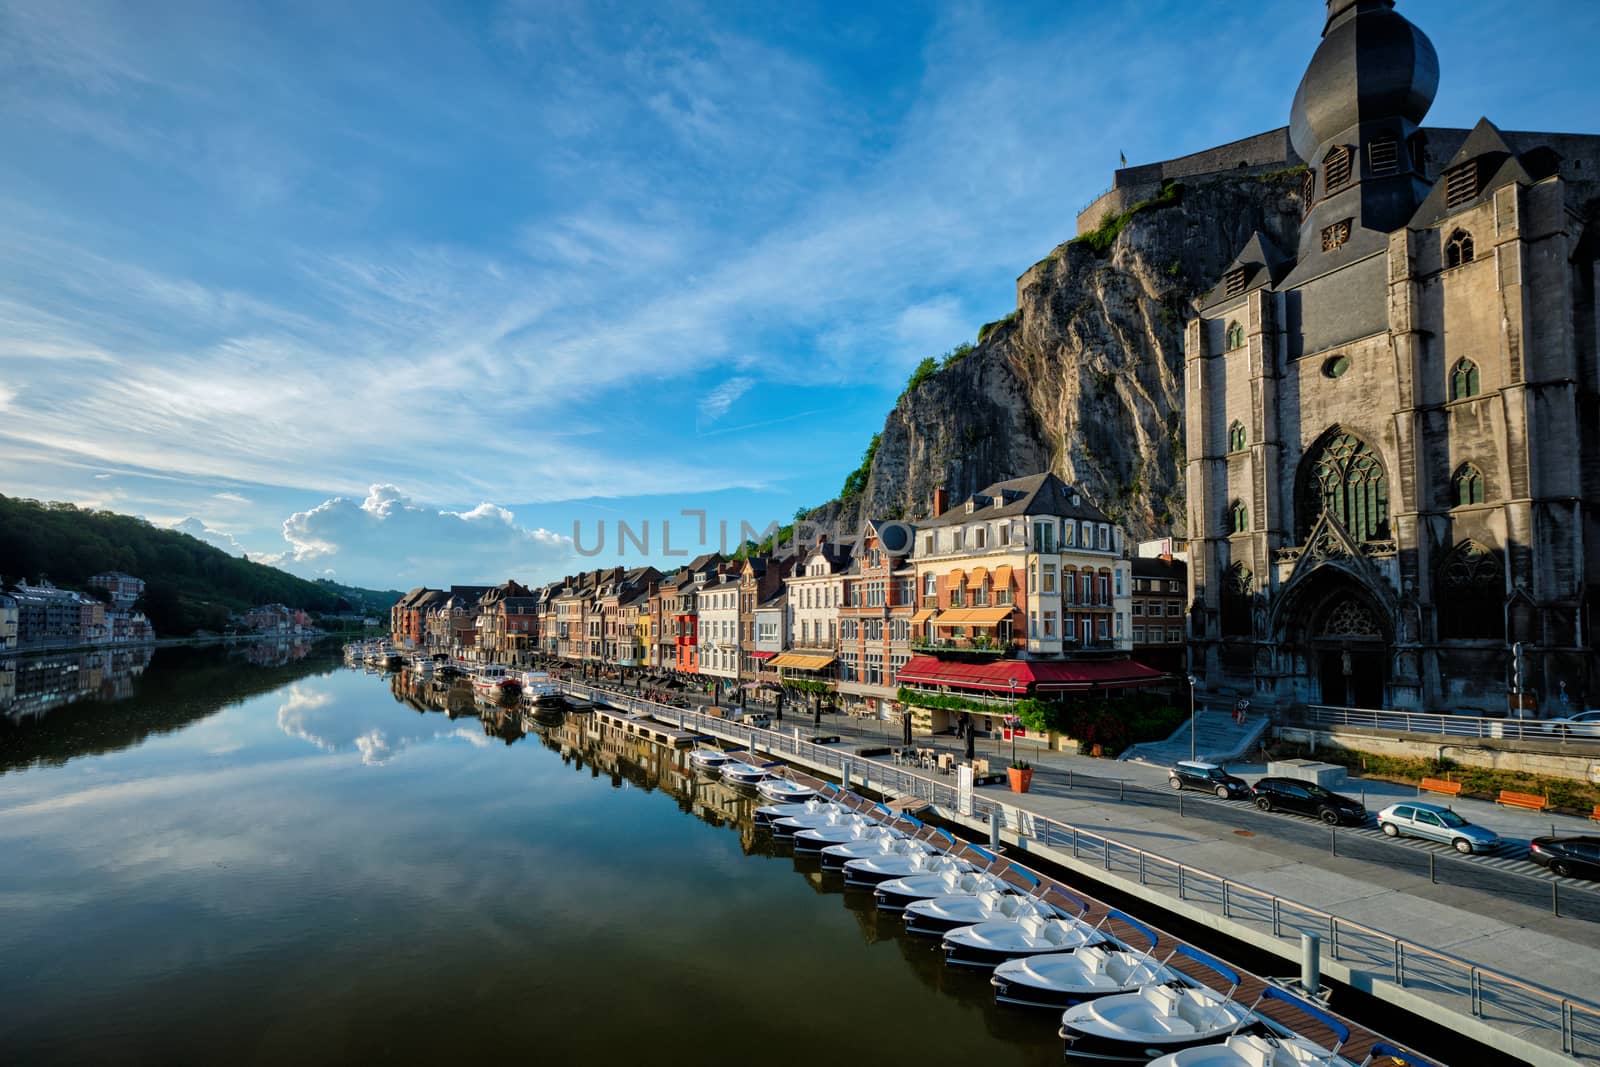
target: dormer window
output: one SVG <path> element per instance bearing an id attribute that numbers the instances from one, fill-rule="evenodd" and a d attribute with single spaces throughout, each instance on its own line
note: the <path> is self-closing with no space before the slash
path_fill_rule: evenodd
<path id="1" fill-rule="evenodd" d="M 1368 147 L 1370 171 L 1375 176 L 1394 174 L 1398 171 L 1398 141 L 1393 137 L 1383 137 L 1372 141 Z"/>
<path id="2" fill-rule="evenodd" d="M 1225 296 L 1232 297 L 1240 295 L 1246 290 L 1246 271 L 1242 268 L 1238 268 L 1227 273 L 1224 278 L 1224 286 Z"/>
<path id="3" fill-rule="evenodd" d="M 1477 160 L 1472 160 L 1448 170 L 1444 176 L 1446 209 L 1452 209 L 1467 204 L 1478 196 L 1480 190 Z"/>
<path id="4" fill-rule="evenodd" d="M 1302 181 L 1303 215 L 1309 214 L 1315 202 L 1316 176 L 1316 170 L 1308 167 Z"/>
<path id="5" fill-rule="evenodd" d="M 1352 154 L 1348 146 L 1336 145 L 1325 156 L 1323 166 L 1325 183 L 1324 188 L 1326 193 L 1330 195 L 1344 188 L 1350 181 L 1352 165 Z"/>
<path id="6" fill-rule="evenodd" d="M 1236 320 L 1229 323 L 1226 332 L 1226 346 L 1229 351 L 1243 347 L 1245 339 L 1244 330 L 1241 324 Z"/>
<path id="7" fill-rule="evenodd" d="M 1472 260 L 1474 253 L 1473 239 L 1469 233 L 1462 229 L 1458 229 L 1449 236 L 1445 246 L 1445 265 L 1447 269 L 1459 266 Z"/>

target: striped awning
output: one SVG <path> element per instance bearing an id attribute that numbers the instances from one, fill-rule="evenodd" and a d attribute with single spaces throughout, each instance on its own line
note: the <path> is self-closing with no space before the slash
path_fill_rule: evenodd
<path id="1" fill-rule="evenodd" d="M 948 573 L 946 577 L 947 581 L 947 587 L 952 589 L 962 587 L 966 573 L 961 569 L 955 569 Z"/>
<path id="2" fill-rule="evenodd" d="M 979 587 L 988 576 L 987 568 L 981 566 L 972 568 L 968 573 L 968 582 L 974 587 Z"/>
<path id="3" fill-rule="evenodd" d="M 1012 567 L 1008 565 L 1003 565 L 995 568 L 993 576 L 993 585 L 995 589 L 1009 588 L 1011 584 L 1012 571 Z"/>
<path id="4" fill-rule="evenodd" d="M 1009 606 L 1000 606 L 949 610 L 940 614 L 934 625 L 941 627 L 959 625 L 994 625 L 1008 618 L 1014 609 Z"/>
<path id="5" fill-rule="evenodd" d="M 915 613 L 910 620 L 911 623 L 918 623 L 925 622 L 936 614 L 935 609 L 923 609 Z"/>

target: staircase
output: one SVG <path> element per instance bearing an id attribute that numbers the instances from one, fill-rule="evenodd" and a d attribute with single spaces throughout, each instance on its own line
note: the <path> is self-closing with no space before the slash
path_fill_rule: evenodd
<path id="1" fill-rule="evenodd" d="M 1234 722 L 1231 710 L 1212 709 L 1198 712 L 1195 717 L 1194 758 L 1219 763 L 1253 757 L 1261 738 L 1270 725 L 1269 716 L 1254 708 L 1241 726 Z M 1143 743 L 1132 746 L 1119 758 L 1160 766 L 1170 766 L 1174 761 L 1191 759 L 1190 724 L 1186 722 L 1165 741 Z"/>

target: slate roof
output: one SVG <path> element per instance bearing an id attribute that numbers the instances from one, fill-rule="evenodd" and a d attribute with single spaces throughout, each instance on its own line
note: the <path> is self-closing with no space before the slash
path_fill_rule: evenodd
<path id="1" fill-rule="evenodd" d="M 969 515 L 966 509 L 966 500 L 956 503 L 940 515 L 915 524 L 918 530 L 1016 516 L 1056 516 L 1100 522 L 1111 522 L 1105 513 L 1092 504 L 1086 494 L 1068 485 L 1053 473 L 1047 472 L 992 484 L 969 499 L 977 505 Z M 1075 494 L 1079 503 L 1071 502 Z"/>

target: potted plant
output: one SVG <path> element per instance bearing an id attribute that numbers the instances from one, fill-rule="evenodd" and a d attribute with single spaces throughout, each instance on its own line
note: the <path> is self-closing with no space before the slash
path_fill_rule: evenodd
<path id="1" fill-rule="evenodd" d="M 1010 788 L 1014 793 L 1027 793 L 1031 785 L 1031 781 L 1034 773 L 1030 763 L 1026 761 L 1013 759 L 1007 769 Z"/>

